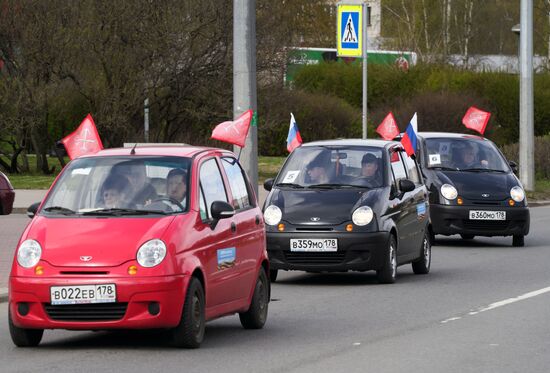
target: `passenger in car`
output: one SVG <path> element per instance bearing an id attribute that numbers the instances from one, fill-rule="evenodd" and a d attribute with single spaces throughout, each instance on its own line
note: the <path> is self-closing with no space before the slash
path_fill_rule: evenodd
<path id="1" fill-rule="evenodd" d="M 330 165 L 330 161 L 327 163 L 325 160 L 326 156 L 324 154 L 320 154 L 309 163 L 307 167 L 307 173 L 312 183 L 317 184 L 322 184 L 330 182 L 330 178 L 328 170 Z"/>
<path id="2" fill-rule="evenodd" d="M 110 175 L 105 181 L 102 188 L 103 189 L 102 196 L 102 204 L 104 208 L 118 208 L 127 207 L 127 203 L 126 198 L 127 194 L 130 189 L 130 185 L 126 178 L 122 177 L 118 177 L 114 175 Z"/>
<path id="3" fill-rule="evenodd" d="M 131 189 L 128 197 L 137 205 L 145 205 L 150 203 L 154 200 L 158 198 L 155 188 L 147 181 L 147 177 L 145 164 L 138 162 L 124 162 L 115 166 L 113 170 L 113 174 L 122 174 L 128 179 Z"/>
<path id="4" fill-rule="evenodd" d="M 488 161 L 484 159 L 478 160 L 478 157 L 476 157 L 476 150 L 471 144 L 467 144 L 458 150 L 458 155 L 455 151 L 454 162 L 454 166 L 460 169 L 479 168 L 483 168 L 488 166 Z"/>

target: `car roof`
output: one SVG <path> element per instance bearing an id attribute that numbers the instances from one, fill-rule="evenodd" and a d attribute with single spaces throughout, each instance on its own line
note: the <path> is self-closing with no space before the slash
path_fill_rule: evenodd
<path id="1" fill-rule="evenodd" d="M 333 139 L 331 140 L 324 140 L 311 142 L 302 144 L 302 146 L 308 147 L 309 146 L 366 146 L 379 147 L 381 148 L 393 145 L 400 144 L 394 141 L 389 141 L 377 139 Z"/>
<path id="2" fill-rule="evenodd" d="M 131 155 L 140 156 L 169 156 L 192 157 L 204 152 L 221 152 L 234 155 L 230 151 L 218 148 L 208 147 L 173 145 L 168 144 L 161 146 L 156 145 L 152 146 L 139 146 L 134 149 L 135 154 L 131 154 L 133 148 L 129 147 L 104 149 L 92 155 L 88 155 L 91 157 L 118 156 L 127 156 Z"/>
<path id="3" fill-rule="evenodd" d="M 481 136 L 469 134 L 456 133 L 444 132 L 419 132 L 418 135 L 423 138 L 459 138 L 470 139 L 483 140 L 487 141 L 489 140 Z"/>

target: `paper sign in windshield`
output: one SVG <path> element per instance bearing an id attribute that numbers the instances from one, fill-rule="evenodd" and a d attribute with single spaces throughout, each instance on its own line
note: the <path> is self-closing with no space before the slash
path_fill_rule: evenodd
<path id="1" fill-rule="evenodd" d="M 282 182 L 285 183 L 294 183 L 300 172 L 299 170 L 297 171 L 288 171 L 285 176 Z"/>
<path id="2" fill-rule="evenodd" d="M 429 160 L 429 165 L 431 166 L 436 165 L 440 165 L 441 163 L 441 158 L 440 154 L 431 154 L 428 156 Z"/>

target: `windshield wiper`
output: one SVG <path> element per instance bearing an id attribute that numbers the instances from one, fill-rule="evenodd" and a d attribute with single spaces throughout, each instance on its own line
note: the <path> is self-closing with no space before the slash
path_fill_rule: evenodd
<path id="1" fill-rule="evenodd" d="M 44 211 L 49 212 L 54 212 L 59 213 L 65 215 L 74 215 L 75 213 L 76 212 L 68 208 L 60 206 L 52 206 L 44 209 Z"/>
<path id="2" fill-rule="evenodd" d="M 441 166 L 437 166 L 435 167 L 429 167 L 429 169 L 432 169 L 446 171 L 458 171 L 458 169 L 457 168 Z"/>
<path id="3" fill-rule="evenodd" d="M 278 184 L 274 185 L 280 187 L 281 186 L 294 188 L 301 189 L 305 187 L 299 184 L 293 183 L 277 183 Z"/>
<path id="4" fill-rule="evenodd" d="M 481 168 L 468 168 L 466 169 L 461 169 L 461 171 L 474 172 L 497 172 L 504 173 L 507 171 L 495 169 Z"/>
<path id="5" fill-rule="evenodd" d="M 358 186 L 349 184 L 329 183 L 326 183 L 322 184 L 316 184 L 308 186 L 310 188 L 328 189 L 337 188 L 343 188 L 356 187 L 360 187 Z"/>
<path id="6" fill-rule="evenodd" d="M 82 215 L 93 216 L 106 216 L 113 215 L 117 216 L 124 215 L 139 215 L 158 214 L 167 215 L 170 213 L 160 210 L 144 210 L 121 208 L 105 208 L 107 209 L 102 209 L 84 212 L 83 211 Z"/>

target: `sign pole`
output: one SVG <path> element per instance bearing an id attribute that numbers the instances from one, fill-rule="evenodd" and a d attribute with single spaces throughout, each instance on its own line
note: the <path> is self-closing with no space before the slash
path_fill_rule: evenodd
<path id="1" fill-rule="evenodd" d="M 363 74 L 362 78 L 363 82 L 362 87 L 363 91 L 362 93 L 363 97 L 362 120 L 362 138 L 367 140 L 367 14 L 366 14 L 368 10 L 366 4 L 362 4 L 362 24 L 363 42 L 362 44 Z"/>

